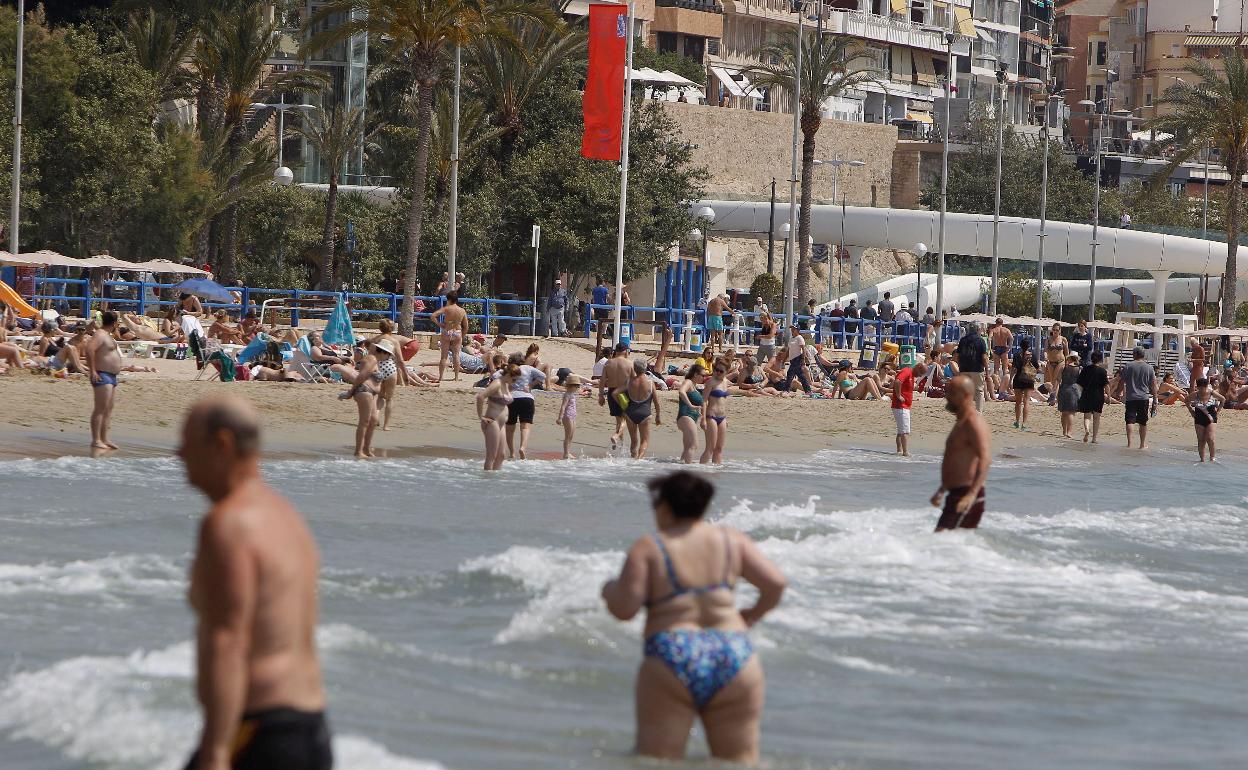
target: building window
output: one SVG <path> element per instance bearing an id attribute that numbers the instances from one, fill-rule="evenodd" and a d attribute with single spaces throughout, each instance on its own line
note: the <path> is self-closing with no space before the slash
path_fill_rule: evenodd
<path id="1" fill-rule="evenodd" d="M 1103 66 L 1107 63 L 1107 41 L 1097 41 L 1096 58 L 1096 65 Z"/>
<path id="2" fill-rule="evenodd" d="M 1153 106 L 1153 94 L 1146 91 L 1145 96 L 1145 106 Z"/>
<path id="3" fill-rule="evenodd" d="M 677 46 L 677 34 L 672 32 L 658 32 L 656 35 L 657 49 L 660 54 L 667 53 L 676 53 L 678 49 Z"/>
<path id="4" fill-rule="evenodd" d="M 686 35 L 684 39 L 684 56 L 692 60 L 700 63 L 704 61 L 704 56 L 706 48 L 706 38 L 690 35 Z"/>

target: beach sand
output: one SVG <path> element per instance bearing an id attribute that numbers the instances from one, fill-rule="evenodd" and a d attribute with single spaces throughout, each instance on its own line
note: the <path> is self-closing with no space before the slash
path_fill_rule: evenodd
<path id="1" fill-rule="evenodd" d="M 266 451 L 281 456 L 351 456 L 357 409 L 336 397 L 344 386 L 297 383 L 196 381 L 193 361 L 126 359 L 126 363 L 155 366 L 157 373 L 127 373 L 118 391 L 111 436 L 123 448 L 111 456 L 167 454 L 176 447 L 180 422 L 191 403 L 208 394 L 233 393 L 250 399 L 264 415 Z M 893 451 L 894 423 L 887 402 L 765 397 L 734 397 L 729 403 L 727 454 L 758 456 L 799 454 L 830 448 Z M 0 428 L 0 458 L 88 455 L 91 392 L 85 378 L 57 380 L 20 371 L 0 378 L 6 422 Z M 377 432 L 374 445 L 380 457 L 442 456 L 477 457 L 483 448 L 471 385 L 480 377 L 464 375 L 464 380 L 434 388 L 405 387 L 397 397 L 390 432 Z M 1014 429 L 1012 403 L 989 403 L 984 410 L 992 430 L 994 455 L 1041 447 L 1066 446 L 1082 451 L 1124 451 L 1123 407 L 1109 405 L 1102 419 L 1101 447 L 1084 447 L 1079 419 L 1073 441 L 1060 438 L 1059 413 L 1051 407 L 1032 404 L 1029 432 Z M 911 452 L 939 453 L 952 420 L 941 399 L 917 398 L 913 409 Z M 588 456 L 606 455 L 612 421 L 594 397 L 580 399 L 574 452 Z M 554 424 L 560 392 L 537 393 L 537 418 L 529 442 L 531 458 L 557 458 L 561 452 L 562 428 Z M 1194 449 L 1192 422 L 1183 406 L 1163 406 L 1149 426 L 1150 447 L 1180 447 Z M 663 424 L 653 430 L 650 456 L 662 458 L 680 455 L 680 434 L 675 427 L 676 395 L 670 391 L 661 393 Z M 593 352 L 570 342 L 540 340 L 543 361 L 588 375 Z M 1229 411 L 1222 416 L 1218 437 L 1219 450 L 1239 450 L 1248 445 L 1248 436 L 1239 426 L 1248 416 Z M 413 360 L 417 363 L 436 362 L 436 354 L 424 347 Z M 503 350 L 522 351 L 530 339 L 511 339 Z"/>

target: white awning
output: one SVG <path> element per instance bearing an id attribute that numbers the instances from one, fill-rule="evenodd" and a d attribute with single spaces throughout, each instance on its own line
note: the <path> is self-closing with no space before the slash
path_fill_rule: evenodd
<path id="1" fill-rule="evenodd" d="M 733 96 L 745 98 L 761 99 L 761 96 L 754 91 L 748 78 L 740 71 L 731 71 L 722 67 L 712 67 L 711 69 L 714 74 Z"/>
<path id="2" fill-rule="evenodd" d="M 975 29 L 977 36 L 983 41 L 987 43 L 993 44 L 997 43 L 993 35 L 987 31 L 977 26 Z"/>

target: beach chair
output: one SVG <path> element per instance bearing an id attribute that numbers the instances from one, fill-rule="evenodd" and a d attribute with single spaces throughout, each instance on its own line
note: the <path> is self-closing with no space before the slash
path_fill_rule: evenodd
<path id="1" fill-rule="evenodd" d="M 297 346 L 292 350 L 290 359 L 286 366 L 289 371 L 293 372 L 314 383 L 329 383 L 333 381 L 333 374 L 329 364 L 314 362 L 311 358 L 311 347 L 308 339 L 306 335 L 298 341 Z"/>
<path id="2" fill-rule="evenodd" d="M 208 363 L 213 354 L 220 351 L 220 343 L 214 340 L 207 340 L 197 333 L 193 333 L 188 336 L 189 347 L 194 356 L 198 370 L 195 380 L 200 380 L 206 377 L 209 381 L 218 376 L 218 370 Z"/>

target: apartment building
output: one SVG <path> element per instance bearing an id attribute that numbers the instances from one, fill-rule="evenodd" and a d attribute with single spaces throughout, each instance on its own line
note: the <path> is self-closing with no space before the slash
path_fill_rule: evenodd
<path id="1" fill-rule="evenodd" d="M 303 61 L 298 58 L 298 50 L 305 38 L 304 23 L 328 3 L 317 0 L 307 0 L 297 5 L 288 7 L 278 20 L 280 40 L 278 50 L 268 63 L 272 72 L 304 67 L 323 72 L 329 79 L 329 86 L 322 93 L 304 96 L 304 101 L 328 109 L 339 103 L 345 103 L 348 108 L 365 109 L 367 79 L 368 35 L 359 34 L 317 53 L 313 59 Z M 295 181 L 301 183 L 324 183 L 328 181 L 328 172 L 314 147 L 288 130 L 283 138 L 285 164 L 295 170 Z M 344 184 L 363 184 L 364 156 L 362 143 L 342 171 Z M 344 23 L 350 18 L 342 13 L 330 16 L 306 33 L 311 36 Z"/>
<path id="2" fill-rule="evenodd" d="M 1066 91 L 1065 104 L 1072 112 L 1084 111 L 1077 103 L 1083 99 L 1099 100 L 1105 98 L 1104 73 L 1099 71 L 1095 90 L 1089 74 L 1093 67 L 1105 68 L 1109 63 L 1108 39 L 1103 39 L 1099 33 L 1102 22 L 1109 18 L 1118 0 L 1059 0 L 1055 10 L 1054 33 L 1054 44 L 1071 49 L 1071 57 L 1054 61 L 1054 72 L 1057 89 Z M 1089 121 L 1072 119 L 1069 133 L 1076 142 L 1087 143 L 1090 139 Z"/>
<path id="3" fill-rule="evenodd" d="M 823 3 L 806 2 L 803 24 L 811 31 L 851 36 L 861 41 L 858 52 L 877 73 L 878 81 L 855 89 L 827 102 L 824 113 L 833 118 L 858 122 L 930 124 L 935 101 L 943 95 L 942 79 L 950 67 L 943 29 L 952 23 L 962 34 L 954 45 L 955 72 L 970 74 L 969 60 L 976 27 L 971 18 L 971 0 L 955 0 L 951 3 L 934 0 L 827 0 Z M 783 31 L 796 28 L 798 17 L 792 0 L 722 0 L 722 38 L 708 42 L 706 60 L 709 73 L 708 102 L 732 107 L 790 113 L 792 104 L 787 95 L 753 87 L 741 70 L 757 62 L 756 51 Z M 661 21 L 656 17 L 655 30 L 664 30 Z M 657 0 L 661 3 L 687 0 Z"/>

